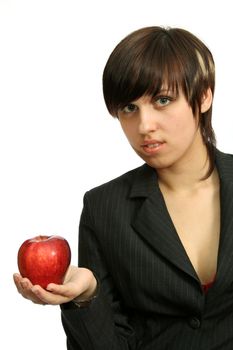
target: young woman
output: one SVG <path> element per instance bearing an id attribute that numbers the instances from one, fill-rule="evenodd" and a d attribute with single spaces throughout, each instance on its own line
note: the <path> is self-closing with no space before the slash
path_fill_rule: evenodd
<path id="1" fill-rule="evenodd" d="M 48 284 L 47 290 L 32 285 L 30 281 L 15 273 L 14 279 L 19 293 L 38 304 L 61 304 L 62 320 L 67 337 L 68 350 L 126 350 L 183 349 L 202 350 L 232 350 L 233 346 L 233 157 L 216 150 L 215 137 L 211 124 L 212 104 L 214 89 L 214 61 L 208 48 L 191 33 L 182 29 L 166 29 L 159 27 L 149 27 L 133 32 L 120 42 L 110 56 L 103 73 L 103 87 L 106 104 L 111 115 L 117 117 L 130 144 L 137 154 L 145 161 L 144 165 L 86 193 L 84 197 L 84 206 L 80 222 L 79 245 L 79 267 L 70 267 L 63 285 Z"/>

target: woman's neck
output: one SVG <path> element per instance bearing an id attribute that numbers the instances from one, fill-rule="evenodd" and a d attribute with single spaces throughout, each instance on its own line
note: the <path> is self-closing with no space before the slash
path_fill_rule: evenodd
<path id="1" fill-rule="evenodd" d="M 184 159 L 181 160 L 175 164 L 168 168 L 157 169 L 158 178 L 160 187 L 167 191 L 174 192 L 192 192 L 197 190 L 217 180 L 217 173 L 216 168 L 213 172 L 206 180 L 202 180 L 206 175 L 209 169 L 210 162 L 206 146 L 203 143 L 201 147 L 200 145 L 198 152 L 197 150 Z"/>

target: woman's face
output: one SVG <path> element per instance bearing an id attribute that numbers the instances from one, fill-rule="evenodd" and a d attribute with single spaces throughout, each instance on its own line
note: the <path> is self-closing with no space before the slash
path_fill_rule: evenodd
<path id="1" fill-rule="evenodd" d="M 198 125 L 198 118 L 194 116 L 191 108 L 182 92 L 177 96 L 171 91 L 162 90 L 156 97 L 144 96 L 126 106 L 122 109 L 118 111 L 118 117 L 122 128 L 130 144 L 135 151 L 146 163 L 155 168 L 160 169 L 172 166 L 186 160 L 191 160 L 193 152 L 197 152 L 199 147 L 203 147 L 202 137 Z"/>

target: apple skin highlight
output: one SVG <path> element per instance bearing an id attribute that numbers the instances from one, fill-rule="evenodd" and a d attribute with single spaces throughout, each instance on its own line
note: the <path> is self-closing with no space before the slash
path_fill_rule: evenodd
<path id="1" fill-rule="evenodd" d="M 67 240 L 60 236 L 50 236 L 40 235 L 23 242 L 18 251 L 18 266 L 20 274 L 30 280 L 33 285 L 39 285 L 43 288 L 46 288 L 49 283 L 62 284 L 64 279 L 65 274 L 70 264 L 71 258 L 71 251 Z"/>

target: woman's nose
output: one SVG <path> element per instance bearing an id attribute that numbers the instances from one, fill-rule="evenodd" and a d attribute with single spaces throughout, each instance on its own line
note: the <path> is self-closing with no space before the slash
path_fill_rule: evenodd
<path id="1" fill-rule="evenodd" d="M 140 111 L 140 116 L 139 121 L 140 119 L 139 126 L 139 133 L 144 135 L 152 132 L 156 131 L 158 127 L 156 115 L 155 117 L 155 111 L 151 111 L 151 109 L 148 109 Z"/>

